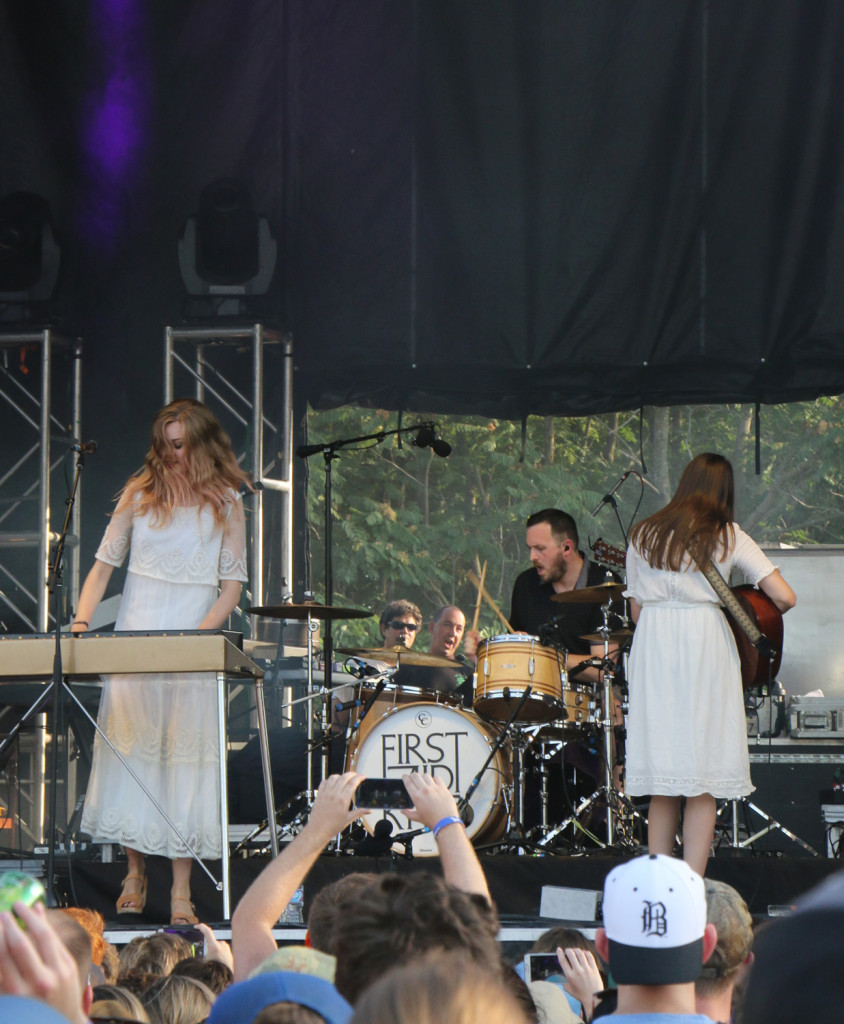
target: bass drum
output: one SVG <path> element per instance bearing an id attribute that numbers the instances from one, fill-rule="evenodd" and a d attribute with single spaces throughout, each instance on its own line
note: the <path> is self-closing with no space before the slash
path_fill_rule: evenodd
<path id="1" fill-rule="evenodd" d="M 411 771 L 420 771 L 442 779 L 456 799 L 464 794 L 485 762 L 494 743 L 494 729 L 470 712 L 440 704 L 418 703 L 398 707 L 382 717 L 350 750 L 349 769 L 371 778 L 399 777 Z M 504 789 L 512 783 L 512 773 L 505 747 L 498 751 L 484 774 L 470 801 L 474 816 L 466 831 L 473 843 L 491 842 L 503 834 L 506 822 Z M 398 810 L 378 811 L 365 815 L 361 821 L 371 833 L 380 818 L 387 817 L 393 822 L 393 834 L 420 828 L 419 822 L 411 822 Z M 431 832 L 412 838 L 413 856 L 435 856 L 438 852 L 436 842 Z"/>

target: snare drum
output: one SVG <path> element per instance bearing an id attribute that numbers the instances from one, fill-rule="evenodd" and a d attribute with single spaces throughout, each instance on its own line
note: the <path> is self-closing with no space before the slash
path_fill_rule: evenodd
<path id="1" fill-rule="evenodd" d="M 440 704 L 418 703 L 397 707 L 380 718 L 364 737 L 358 739 L 350 751 L 349 769 L 374 778 L 397 777 L 412 771 L 420 771 L 441 778 L 455 797 L 463 796 L 486 760 L 493 745 L 494 729 L 470 712 Z M 494 840 L 503 834 L 506 818 L 503 790 L 512 780 L 512 772 L 504 748 L 497 752 L 469 802 L 475 815 L 465 831 L 473 842 Z M 420 828 L 419 823 L 409 821 L 400 811 L 372 811 L 361 819 L 370 832 L 385 814 L 393 821 L 395 833 Z M 431 833 L 414 837 L 412 845 L 413 856 L 432 856 L 438 853 L 436 841 Z"/>
<path id="2" fill-rule="evenodd" d="M 480 714 L 496 721 L 506 721 L 530 684 L 531 694 L 519 713 L 516 721 L 531 723 L 548 721 L 559 717 L 564 704 L 565 670 L 562 653 L 554 649 L 541 646 L 536 636 L 513 634 L 491 637 L 479 643 L 477 651 L 477 685 L 473 708 Z"/>

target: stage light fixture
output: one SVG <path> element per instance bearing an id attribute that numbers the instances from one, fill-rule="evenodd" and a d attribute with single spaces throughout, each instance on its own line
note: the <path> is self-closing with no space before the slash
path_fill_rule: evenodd
<path id="1" fill-rule="evenodd" d="M 267 219 L 256 212 L 248 189 L 242 182 L 231 178 L 220 178 L 205 186 L 201 191 L 198 212 L 187 219 L 178 243 L 178 255 L 182 279 L 189 295 L 207 297 L 206 310 L 222 316 L 247 312 L 247 297 L 265 295 L 271 284 L 277 261 L 277 244 L 271 233 Z"/>
<path id="2" fill-rule="evenodd" d="M 60 251 L 54 236 L 49 201 L 34 192 L 18 191 L 0 197 L 0 302 L 22 307 L 35 303 L 48 301 L 52 296 L 58 275 L 60 260 Z"/>

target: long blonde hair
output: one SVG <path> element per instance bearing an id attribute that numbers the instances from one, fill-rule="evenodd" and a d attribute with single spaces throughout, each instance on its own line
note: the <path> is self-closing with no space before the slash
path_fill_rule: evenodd
<path id="1" fill-rule="evenodd" d="M 425 954 L 415 961 L 392 969 L 366 988 L 355 1004 L 355 1012 L 350 1024 L 442 1024 L 530 1024 L 528 1015 L 501 979 L 499 964 L 490 964 L 487 970 L 461 956 L 457 949 L 446 955 L 442 952 Z"/>
<path id="2" fill-rule="evenodd" d="M 188 398 L 178 398 L 157 412 L 151 428 L 151 444 L 144 461 L 144 466 L 130 478 L 120 494 L 120 503 L 134 501 L 136 516 L 152 511 L 154 525 L 166 524 L 171 520 L 174 508 L 185 505 L 210 505 L 218 525 L 224 525 L 230 500 L 230 492 L 249 482 L 248 476 L 238 465 L 228 436 L 210 410 L 201 402 Z M 185 473 L 175 473 L 167 469 L 167 460 L 173 449 L 166 433 L 166 428 L 175 422 L 184 426 Z"/>
<path id="3" fill-rule="evenodd" d="M 695 456 L 685 469 L 672 499 L 664 508 L 636 525 L 631 532 L 631 538 L 647 561 L 654 568 L 679 571 L 688 551 L 700 563 L 707 561 L 733 542 L 734 496 L 733 470 L 729 461 L 720 454 L 707 452 Z"/>

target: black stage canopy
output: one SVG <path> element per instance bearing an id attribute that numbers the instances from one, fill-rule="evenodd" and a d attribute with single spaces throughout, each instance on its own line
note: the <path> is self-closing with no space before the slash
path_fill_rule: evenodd
<path id="1" fill-rule="evenodd" d="M 105 355 L 97 382 L 129 394 L 138 368 L 153 351 L 156 388 L 161 324 L 176 322 L 182 309 L 175 240 L 204 183 L 226 174 L 245 180 L 280 242 L 280 260 L 269 311 L 295 338 L 298 395 L 318 407 L 347 403 L 519 418 L 529 413 L 574 415 L 652 405 L 735 401 L 784 402 L 844 391 L 844 180 L 841 112 L 844 108 L 844 6 L 837 0 L 357 0 L 90 0 L 69 4 L 7 0 L 0 15 L 2 116 L 0 194 L 28 188 L 49 198 L 62 248 L 60 295 L 89 352 Z"/>

